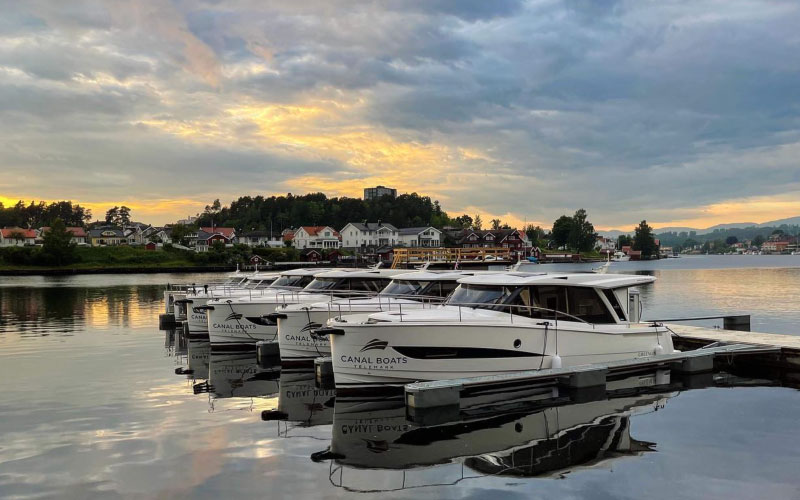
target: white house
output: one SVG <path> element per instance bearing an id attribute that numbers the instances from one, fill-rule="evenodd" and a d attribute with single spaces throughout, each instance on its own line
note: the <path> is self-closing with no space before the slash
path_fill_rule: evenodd
<path id="1" fill-rule="evenodd" d="M 305 249 L 309 248 L 320 249 L 332 249 L 341 247 L 341 242 L 339 233 L 329 226 L 302 226 L 294 232 L 292 240 L 294 247 L 298 249 Z"/>
<path id="2" fill-rule="evenodd" d="M 441 243 L 441 236 L 443 232 L 433 227 L 429 226 L 427 227 L 422 227 L 400 228 L 398 231 L 399 244 L 406 247 L 439 247 Z"/>
<path id="3" fill-rule="evenodd" d="M 0 246 L 26 246 L 35 245 L 37 235 L 35 230 L 31 229 L 24 229 L 16 227 L 4 228 L 0 231 Z"/>
<path id="4" fill-rule="evenodd" d="M 254 247 L 284 247 L 284 242 L 282 238 L 271 238 L 269 232 L 265 231 L 251 231 L 238 236 L 238 241 L 239 243 Z"/>
<path id="5" fill-rule="evenodd" d="M 342 230 L 342 247 L 352 249 L 371 247 L 390 246 L 396 246 L 399 242 L 399 232 L 397 228 L 390 224 L 382 223 L 380 221 L 376 223 L 348 223 Z"/>
<path id="6" fill-rule="evenodd" d="M 615 239 L 603 237 L 598 235 L 596 241 L 595 248 L 598 252 L 605 253 L 614 253 L 616 250 L 616 241 Z"/>

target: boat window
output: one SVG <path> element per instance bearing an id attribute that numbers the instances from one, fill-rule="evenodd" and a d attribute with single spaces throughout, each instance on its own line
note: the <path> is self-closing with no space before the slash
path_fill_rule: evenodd
<path id="1" fill-rule="evenodd" d="M 384 289 L 389 281 L 389 278 L 355 278 L 350 281 L 350 290 L 354 291 L 371 292 L 379 292 Z"/>
<path id="2" fill-rule="evenodd" d="M 447 303 L 451 305 L 458 305 L 460 304 L 478 308 L 495 309 L 492 306 L 503 303 L 509 296 L 512 290 L 507 287 L 487 285 L 461 284 L 451 295 Z"/>
<path id="3" fill-rule="evenodd" d="M 304 291 L 314 291 L 329 290 L 336 289 L 338 284 L 340 284 L 342 280 L 338 278 L 316 278 L 304 288 Z"/>
<path id="4" fill-rule="evenodd" d="M 535 312 L 531 306 L 535 305 L 532 301 L 530 289 L 526 287 L 522 288 L 507 301 L 512 307 L 509 309 L 512 314 L 525 316 L 528 317 L 537 317 Z"/>
<path id="5" fill-rule="evenodd" d="M 455 281 L 435 281 L 421 294 L 428 296 L 442 297 L 443 298 L 448 296 L 457 288 L 459 284 Z"/>
<path id="6" fill-rule="evenodd" d="M 531 316 L 544 319 L 555 319 L 556 315 L 555 311 L 566 313 L 566 300 L 565 287 L 557 286 L 538 286 L 529 288 L 535 305 L 538 309 L 532 311 Z"/>
<path id="7" fill-rule="evenodd" d="M 303 276 L 293 275 L 286 276 L 281 276 L 272 283 L 270 287 L 285 287 L 300 288 L 304 287 L 310 283 L 314 279 L 312 275 Z"/>
<path id="8" fill-rule="evenodd" d="M 609 302 L 617 315 L 621 321 L 625 321 L 626 317 L 625 313 L 620 304 L 614 291 L 610 289 L 604 289 L 603 292 Z"/>
<path id="9" fill-rule="evenodd" d="M 393 280 L 381 291 L 381 295 L 393 295 L 397 296 L 402 295 L 416 295 L 428 285 L 428 282 L 401 280 Z"/>
<path id="10" fill-rule="evenodd" d="M 567 287 L 568 301 L 568 313 L 590 323 L 613 323 L 615 322 L 610 312 L 599 296 L 596 289 L 585 287 Z"/>

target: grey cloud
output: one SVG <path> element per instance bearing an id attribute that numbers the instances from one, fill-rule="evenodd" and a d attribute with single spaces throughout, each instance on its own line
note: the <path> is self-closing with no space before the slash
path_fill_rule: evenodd
<path id="1" fill-rule="evenodd" d="M 195 2 L 184 0 L 148 6 L 133 0 L 121 2 L 10 4 L 0 27 L 0 36 L 36 35 L 34 43 L 0 49 L 0 66 L 23 70 L 33 81 L 25 82 L 0 74 L 3 118 L 17 121 L 13 144 L 31 145 L 48 138 L 34 134 L 66 127 L 76 134 L 45 149 L 65 162 L 93 162 L 122 150 L 126 159 L 145 154 L 143 163 L 185 172 L 183 161 L 211 171 L 208 157 L 227 164 L 231 186 L 249 193 L 247 179 L 260 172 L 276 186 L 303 171 L 338 180 L 358 172 L 335 162 L 306 163 L 249 151 L 250 143 L 207 146 L 201 159 L 178 147 L 176 137 L 153 145 L 155 130 L 141 130 L 137 140 L 164 156 L 157 158 L 126 146 L 131 123 L 159 117 L 177 121 L 213 121 L 229 106 L 243 101 L 288 104 L 339 98 L 366 103 L 363 109 L 345 117 L 345 125 L 371 126 L 396 137 L 487 151 L 493 160 L 461 165 L 471 172 L 483 170 L 506 176 L 492 191 L 479 186 L 441 186 L 442 195 L 453 208 L 476 205 L 494 213 L 513 212 L 544 220 L 583 205 L 605 215 L 609 224 L 630 223 L 632 205 L 663 216 L 729 198 L 786 192 L 799 184 L 796 164 L 784 148 L 800 139 L 800 70 L 798 66 L 800 7 L 793 3 L 730 1 L 722 11 L 715 2 L 666 2 L 646 5 L 635 1 L 429 1 L 365 3 L 272 1 Z M 109 73 L 121 81 L 137 80 L 137 85 L 82 89 L 73 81 L 78 73 L 89 76 Z M 270 71 L 222 76 L 226 70 L 251 63 L 263 64 Z M 104 152 L 96 158 L 70 156 L 81 143 Z M 242 138 L 253 138 L 253 124 L 241 123 L 236 130 Z M 126 160 L 117 166 L 150 173 L 150 167 Z M 652 203 L 654 195 L 670 200 L 669 208 Z M 106 130 L 106 144 L 94 142 L 100 130 Z M 180 193 L 179 185 L 158 189 Z"/>

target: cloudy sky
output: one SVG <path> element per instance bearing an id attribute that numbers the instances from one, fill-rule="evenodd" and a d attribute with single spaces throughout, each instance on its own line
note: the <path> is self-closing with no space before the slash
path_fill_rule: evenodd
<path id="1" fill-rule="evenodd" d="M 260 0 L 2 1 L 0 9 L 0 201 L 72 199 L 93 208 L 97 216 L 116 203 L 131 206 L 136 219 L 164 223 L 197 211 L 217 197 L 224 203 L 241 195 L 322 192 L 359 197 L 364 186 L 383 184 L 436 197 L 451 215 L 480 213 L 483 217 L 550 224 L 556 216 L 585 207 L 598 228 L 629 227 L 644 218 L 657 226 L 767 220 L 800 215 L 800 5 L 795 1 L 643 1 L 389 0 L 372 2 Z"/>

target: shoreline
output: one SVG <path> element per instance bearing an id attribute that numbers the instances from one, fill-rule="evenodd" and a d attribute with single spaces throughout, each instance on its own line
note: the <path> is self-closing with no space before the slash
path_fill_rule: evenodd
<path id="1" fill-rule="evenodd" d="M 68 275 L 91 274 L 142 274 L 175 273 L 231 272 L 236 270 L 236 266 L 230 265 L 222 265 L 220 266 L 180 266 L 146 267 L 129 266 L 117 267 L 87 268 L 57 268 L 35 269 L 0 269 L 0 276 L 31 276 L 35 275 L 48 276 Z"/>

